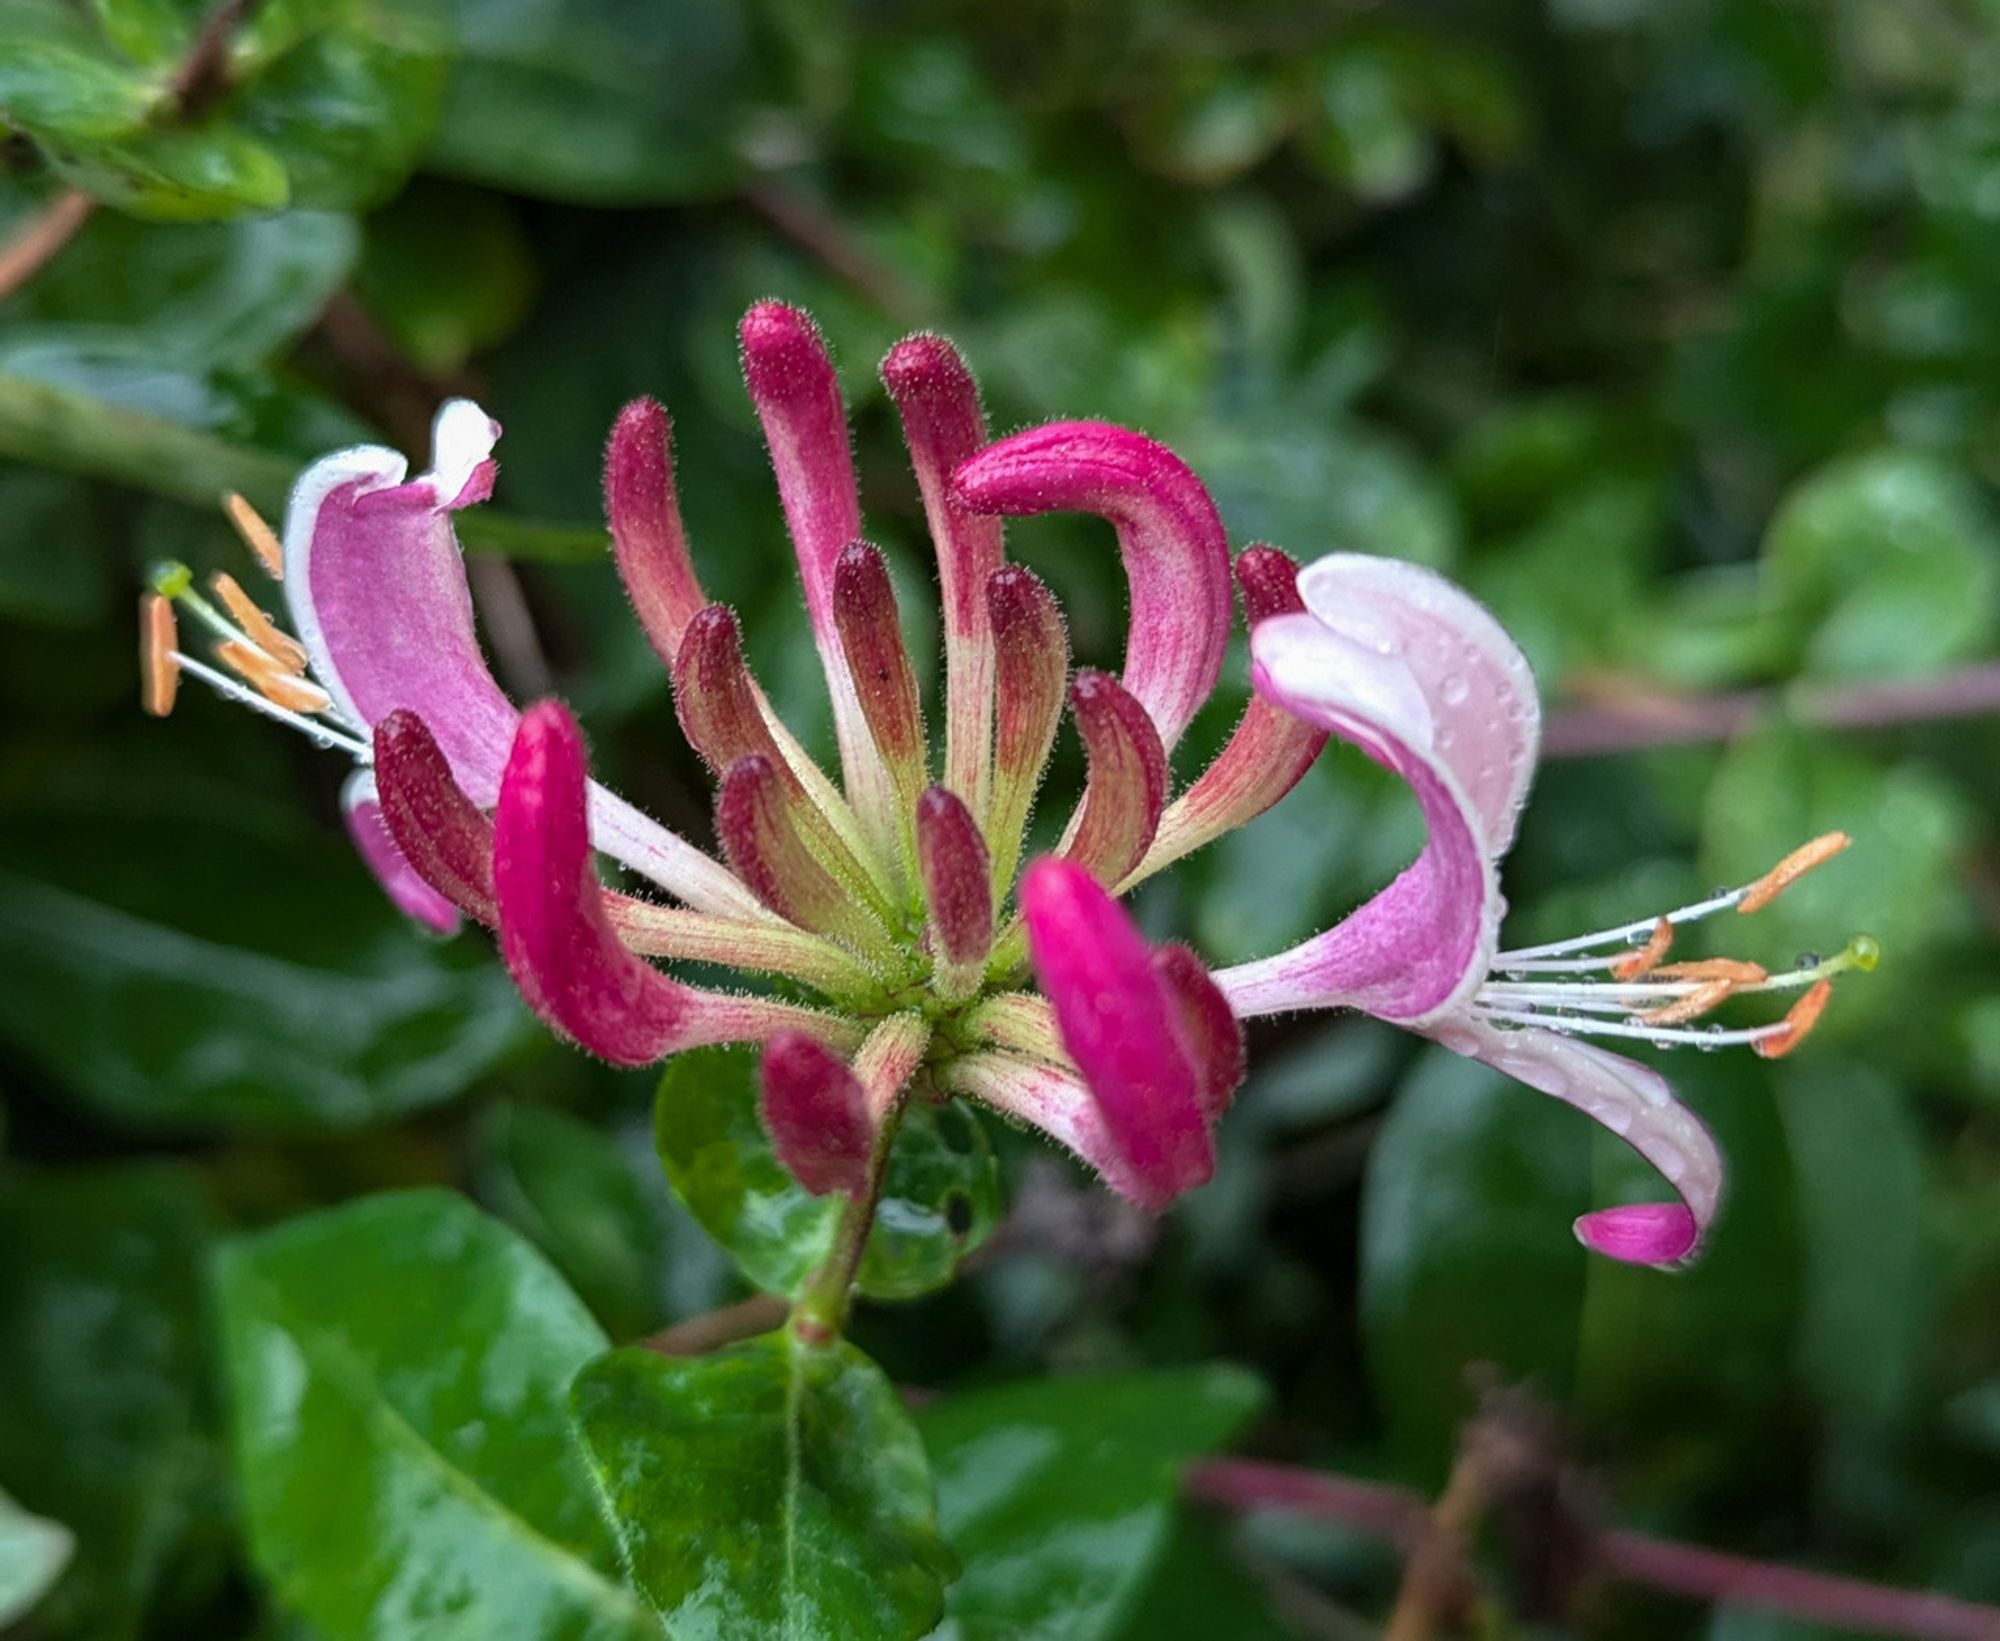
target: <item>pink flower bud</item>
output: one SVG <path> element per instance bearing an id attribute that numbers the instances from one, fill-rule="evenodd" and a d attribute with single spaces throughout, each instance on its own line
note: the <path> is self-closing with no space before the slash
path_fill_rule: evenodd
<path id="1" fill-rule="evenodd" d="M 933 785 L 920 799 L 916 813 L 917 849 L 941 992 L 950 997 L 968 996 L 976 990 L 993 935 L 993 901 L 988 850 L 968 806 L 946 787 Z"/>
<path id="2" fill-rule="evenodd" d="M 833 607 L 842 645 L 868 727 L 878 753 L 891 772 L 907 806 L 913 804 L 924 773 L 925 745 L 917 682 L 904 645 L 893 588 L 880 551 L 858 541 L 844 548 L 835 563 Z"/>
<path id="3" fill-rule="evenodd" d="M 375 773 L 381 819 L 405 861 L 418 877 L 469 917 L 490 927 L 499 922 L 493 885 L 493 824 L 469 799 L 455 781 L 448 762 L 426 724 L 416 713 L 400 708 L 384 717 L 374 730 Z"/>
<path id="4" fill-rule="evenodd" d="M 643 631 L 661 661 L 672 668 L 688 621 L 706 604 L 693 567 L 675 492 L 668 414 L 657 402 L 643 397 L 628 404 L 616 420 L 608 443 L 604 479 L 605 505 L 617 566 Z"/>
<path id="5" fill-rule="evenodd" d="M 1165 803 L 1167 772 L 1165 753 L 1152 719 L 1143 706 L 1110 675 L 1093 669 L 1082 669 L 1071 685 L 1069 701 L 1087 752 L 1088 772 L 1084 799 L 1065 855 L 1109 886 L 1115 886 L 1142 860 L 1157 830 Z"/>
<path id="6" fill-rule="evenodd" d="M 865 1193 L 874 1132 L 863 1086 L 847 1065 L 819 1042 L 797 1033 L 782 1033 L 769 1040 L 760 1065 L 760 1115 L 783 1166 L 815 1196 L 837 1191 L 857 1200 Z"/>

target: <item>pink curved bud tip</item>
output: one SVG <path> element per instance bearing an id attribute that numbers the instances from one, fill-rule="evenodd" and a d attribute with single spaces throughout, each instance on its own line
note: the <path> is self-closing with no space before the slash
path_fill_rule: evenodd
<path id="1" fill-rule="evenodd" d="M 1680 1203 L 1653 1203 L 1601 1209 L 1582 1216 L 1573 1223 L 1576 1236 L 1586 1248 L 1617 1261 L 1645 1265 L 1672 1265 L 1692 1255 L 1700 1233 L 1694 1213 Z"/>
<path id="2" fill-rule="evenodd" d="M 662 405 L 643 397 L 626 405 L 616 420 L 607 447 L 604 478 L 605 508 L 617 566 L 645 635 L 663 662 L 671 668 L 688 620 L 707 603 L 695 574 L 675 491 L 669 418 Z"/>

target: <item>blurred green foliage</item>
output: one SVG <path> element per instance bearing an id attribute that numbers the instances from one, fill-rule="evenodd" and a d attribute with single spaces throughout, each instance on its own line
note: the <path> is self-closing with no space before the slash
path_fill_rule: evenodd
<path id="1" fill-rule="evenodd" d="M 1434 1487 L 1481 1362 L 1553 1400 L 1619 1518 L 1735 1549 L 2000 1600 L 2000 870 L 1993 852 L 2000 727 L 1991 716 L 1842 729 L 1814 720 L 1826 690 L 1893 686 L 1945 701 L 2000 632 L 2000 14 L 1988 0 L 1442 0 L 1426 5 L 1100 0 L 818 8 L 787 0 L 266 0 L 188 77 L 210 10 L 198 0 L 0 0 L 0 234 L 18 234 L 70 188 L 99 202 L 72 241 L 0 304 L 0 1614 L 34 1603 L 34 1639 L 356 1637 L 354 1566 L 399 1554 L 476 1593 L 459 1634 L 547 1610 L 550 1636 L 644 1630 L 560 1421 L 561 1381 L 589 1355 L 742 1292 L 652 1163 L 646 1078 L 612 1074 L 547 1042 L 478 938 L 433 945 L 395 920 L 337 835 L 334 761 L 192 690 L 167 725 L 137 716 L 129 610 L 149 560 L 242 568 L 213 501 L 227 487 L 274 511 L 301 460 L 364 435 L 416 445 L 438 396 L 473 390 L 507 426 L 496 504 L 465 519 L 469 547 L 513 554 L 555 676 L 621 788 L 677 826 L 702 829 L 706 789 L 603 554 L 596 495 L 603 435 L 624 399 L 652 392 L 674 411 L 684 502 L 706 585 L 742 610 L 754 661 L 788 717 L 824 741 L 826 707 L 733 351 L 736 315 L 767 293 L 810 307 L 843 365 L 871 529 L 891 552 L 920 655 L 932 647 L 921 513 L 873 364 L 909 328 L 947 329 L 978 369 L 997 428 L 1060 414 L 1111 418 L 1166 439 L 1211 485 L 1235 540 L 1420 558 L 1467 580 L 1522 639 L 1553 705 L 1758 691 L 1730 740 L 1550 763 L 1508 869 L 1515 930 L 1537 937 L 1628 918 L 1758 872 L 1805 835 L 1842 826 L 1857 846 L 1739 934 L 1759 960 L 1871 931 L 1887 952 L 1793 1061 L 1690 1057 L 1669 1067 L 1730 1154 L 1731 1194 L 1708 1257 L 1672 1277 L 1586 1260 L 1567 1217 L 1643 1186 L 1620 1147 L 1565 1108 L 1352 1022 L 1261 1029 L 1216 1182 L 1149 1231 L 1012 1134 L 994 1135 L 1013 1213 L 957 1288 L 863 1313 L 859 1336 L 895 1380 L 961 1391 L 926 1417 L 947 1540 L 1014 1560 L 955 1587 L 946 1634 L 1120 1636 L 1288 1633 L 1253 1603 L 1275 1588 L 1379 1611 L 1393 1567 L 1330 1530 L 1168 1517 L 1173 1461 L 1226 1440 L 1251 1406 L 1233 1375 L 1139 1379 L 1103 1413 L 972 1387 L 1054 1371 L 1242 1362 L 1271 1390 L 1246 1439 L 1264 1452 Z M 1147 890 L 1140 914 L 1224 962 L 1274 949 L 1349 908 L 1415 852 L 1415 810 L 1370 764 L 1336 750 L 1279 810 Z M 1115 660 L 1125 620 L 1115 554 L 1075 520 L 1014 527 L 1009 548 L 1059 589 L 1081 659 Z M 339 1480 L 360 1465 L 463 1508 L 462 1536 L 417 1546 L 341 1514 Z M 991 1170 L 942 1141 L 933 1165 L 965 1172 L 974 1228 L 917 1226 L 883 1291 L 919 1291 L 991 1228 Z M 1569 1634 L 1763 1636 L 1762 1621 L 1619 1595 Z M 1077 1453 L 1085 1490 L 1028 1465 L 995 1494 L 958 1491 L 988 1418 L 991 1452 Z M 729 1234 L 755 1182 L 709 1178 L 692 1208 L 754 1276 L 758 1248 Z M 1184 778 L 1226 734 L 1246 689 L 1240 652 L 1178 761 Z M 449 1384 L 411 1341 L 418 1324 L 454 1350 Z M 908 1447 L 908 1422 L 872 1387 L 859 1399 Z M 921 1524 L 908 1527 L 919 1584 L 938 1566 Z"/>

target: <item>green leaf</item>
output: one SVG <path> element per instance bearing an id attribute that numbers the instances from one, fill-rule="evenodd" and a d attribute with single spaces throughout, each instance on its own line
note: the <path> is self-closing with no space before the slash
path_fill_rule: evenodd
<path id="1" fill-rule="evenodd" d="M 207 508 L 228 490 L 239 491 L 268 516 L 280 517 L 302 460 L 256 446 L 238 427 L 212 433 L 198 417 L 182 420 L 159 409 L 133 410 L 67 381 L 38 381 L 15 371 L 0 371 L 0 456 L 125 485 Z M 475 508 L 455 516 L 454 525 L 468 550 L 556 561 L 601 560 L 607 540 L 603 528 L 539 523 Z M 309 457 L 328 447 L 323 440 L 298 454 Z"/>
<path id="2" fill-rule="evenodd" d="M 719 193 L 729 187 L 743 164 L 736 148 L 745 106 L 739 94 L 745 55 L 742 19 L 729 0 L 678 0 L 638 9 L 617 0 L 575 0 L 525 7 L 502 0 L 437 0 L 458 50 L 431 155 L 432 168 L 473 181 L 551 198 L 605 204 L 667 201 Z"/>
<path id="3" fill-rule="evenodd" d="M 0 464 L 0 614 L 10 619 L 61 628 L 88 628 L 104 613 L 111 590 L 103 559 L 90 548 L 89 498 L 80 482 L 60 475 L 19 468 Z"/>
<path id="4" fill-rule="evenodd" d="M 642 1604 L 625 1586 L 569 1432 L 565 1398 L 572 1376 L 606 1344 L 584 1307 L 543 1259 L 516 1236 L 450 1193 L 420 1191 L 381 1196 L 306 1217 L 226 1247 L 216 1266 L 222 1329 L 232 1391 L 237 1467 L 252 1554 L 279 1596 L 330 1641 L 487 1641 L 502 1634 L 584 1641 L 638 1641 L 655 1633 Z"/>
<path id="5" fill-rule="evenodd" d="M 1361 1299 L 1364 1342 L 1393 1445 L 1406 1462 L 1440 1471 L 1469 1405 L 1464 1372 L 1474 1363 L 1491 1362 L 1510 1380 L 1532 1376 L 1560 1402 L 1572 1377 L 1587 1255 L 1569 1231 L 1572 1220 L 1590 1207 L 1591 1124 L 1581 1114 L 1471 1061 L 1434 1048 L 1400 1088 L 1369 1156 L 1362 1206 Z"/>
<path id="6" fill-rule="evenodd" d="M 264 828 L 192 796 L 156 789 L 151 824 L 137 831 L 113 787 L 0 817 L 0 848 L 12 868 L 0 877 L 0 1032 L 82 1098 L 119 1122 L 354 1126 L 453 1097 L 524 1041 L 528 1026 L 503 969 L 470 942 L 450 949 L 417 935 L 386 903 L 344 843 L 286 826 Z"/>
<path id="7" fill-rule="evenodd" d="M 168 1591 L 199 1586 L 211 1573 L 221 1467 L 210 1428 L 200 1272 L 211 1233 L 210 1209 L 190 1173 L 173 1166 L 153 1165 L 7 1175 L 0 1185 L 0 1481 L 27 1509 L 60 1522 L 76 1536 L 76 1553 L 61 1581 L 36 1610 L 37 1634 L 86 1641 L 124 1641 L 166 1616 Z M 43 1539 L 44 1567 L 54 1547 Z"/>
<path id="8" fill-rule="evenodd" d="M 71 9 L 53 0 L 6 0 L 0 7 L 0 121 L 45 141 L 64 143 L 109 140 L 135 132 L 158 103 L 157 86 L 109 53 Z"/>
<path id="9" fill-rule="evenodd" d="M 498 1214 L 540 1247 L 571 1282 L 613 1338 L 629 1339 L 655 1331 L 666 1321 L 669 1274 L 675 1255 L 668 1215 L 672 1204 L 649 1157 L 629 1158 L 612 1137 L 550 1107 L 515 1102 L 495 1107 L 481 1121 L 474 1140 L 477 1193 Z"/>
<path id="10" fill-rule="evenodd" d="M 938 1620 L 954 1558 L 938 1536 L 925 1450 L 894 1388 L 875 1365 L 845 1340 L 822 1346 L 802 1344 L 787 1329 L 700 1358 L 672 1359 L 640 1350 L 617 1351 L 594 1361 L 578 1375 L 573 1395 L 576 1424 L 632 1575 L 676 1641 L 759 1641 L 776 1634 L 842 1641 L 892 1641 L 924 1635 Z"/>
<path id="11" fill-rule="evenodd" d="M 106 212 L 96 213 L 73 243 L 7 304 L 8 350 L 63 342 L 80 351 L 201 369 L 220 367 L 254 371 L 312 325 L 348 277 L 360 244 L 352 219 L 328 212 L 296 211 L 221 224 L 151 225 Z"/>
<path id="12" fill-rule="evenodd" d="M 1213 1366 L 1166 1372 L 1067 1376 L 957 1395 L 925 1409 L 919 1421 L 937 1478 L 940 1523 L 964 1570 L 947 1597 L 947 1619 L 937 1641 L 1087 1641 L 1117 1632 L 1165 1546 L 1173 1524 L 1181 1469 L 1190 1460 L 1225 1443 L 1264 1399 L 1256 1379 L 1235 1367 Z"/>
<path id="13" fill-rule="evenodd" d="M 69 182 L 105 204 L 143 216 L 169 221 L 197 221 L 280 208 L 290 201 L 290 185 L 283 163 L 267 145 L 224 124 L 147 131 L 110 143 L 51 151 L 52 168 Z"/>
<path id="14" fill-rule="evenodd" d="M 1775 593 L 1799 617 L 1816 623 L 1806 654 L 1807 670 L 1819 676 L 1910 676 L 1990 653 L 2000 626 L 2000 526 L 1969 473 L 1943 457 L 1920 451 L 1884 450 L 1830 462 L 1792 491 L 1771 525 L 1763 547 Z"/>
<path id="15" fill-rule="evenodd" d="M 26 1512 L 0 1492 L 0 1628 L 13 1623 L 29 1613 L 61 1576 L 75 1550 L 74 1535 L 64 1526 Z"/>
<path id="16" fill-rule="evenodd" d="M 1123 1641 L 1210 1641 L 1226 1635 L 1229 1641 L 1297 1641 L 1298 1631 L 1278 1617 L 1270 1591 L 1258 1582 L 1225 1542 L 1225 1524 L 1182 1519 L 1174 1522 L 1166 1543 L 1157 1557 L 1155 1574 L 1115 1634 Z"/>
<path id="17" fill-rule="evenodd" d="M 842 1199 L 812 1197 L 783 1169 L 757 1115 L 754 1050 L 702 1049 L 678 1056 L 668 1065 L 655 1103 L 655 1139 L 669 1179 L 687 1207 L 757 1287 L 791 1295 L 826 1258 Z M 985 1132 L 971 1112 L 958 1102 L 936 1107 L 919 1098 L 908 1103 L 859 1275 L 859 1291 L 874 1298 L 914 1298 L 944 1285 L 997 1223 L 1001 1204 L 998 1171 Z"/>
<path id="18" fill-rule="evenodd" d="M 440 377 L 462 369 L 472 354 L 504 340 L 525 318 L 536 287 L 536 268 L 527 237 L 510 202 L 482 190 L 420 182 L 370 219 L 356 293 L 416 364 Z"/>

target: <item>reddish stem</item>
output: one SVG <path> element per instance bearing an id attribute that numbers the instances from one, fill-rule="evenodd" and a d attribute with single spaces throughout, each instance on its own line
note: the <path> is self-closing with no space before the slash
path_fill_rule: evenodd
<path id="1" fill-rule="evenodd" d="M 1626 1582 L 1702 1602 L 1754 1608 L 1839 1628 L 1932 1641 L 2000 1641 L 2000 1607 L 1755 1560 L 1629 1532 L 1609 1530 L 1592 1535 L 1598 1570 Z M 1430 1509 L 1420 1496 L 1404 1488 L 1288 1466 L 1233 1458 L 1201 1463 L 1189 1472 L 1184 1486 L 1191 1497 L 1235 1511 L 1272 1509 L 1334 1522 L 1386 1540 L 1410 1554 L 1430 1537 Z"/>

